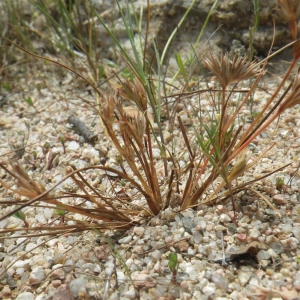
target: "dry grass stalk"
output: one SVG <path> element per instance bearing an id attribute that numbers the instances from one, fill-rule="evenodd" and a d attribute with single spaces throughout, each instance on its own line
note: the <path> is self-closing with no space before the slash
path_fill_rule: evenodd
<path id="1" fill-rule="evenodd" d="M 124 228 L 129 228 L 140 219 L 139 215 L 147 213 L 143 208 L 131 209 L 126 202 L 123 203 L 121 199 L 118 200 L 120 205 L 116 207 L 113 204 L 117 199 L 110 199 L 100 194 L 86 182 L 80 172 L 90 168 L 78 170 L 69 170 L 68 175 L 59 182 L 56 186 L 71 176 L 75 183 L 85 194 L 70 194 L 66 193 L 54 196 L 52 191 L 55 187 L 47 191 L 43 185 L 31 179 L 23 168 L 17 163 L 12 163 L 12 171 L 8 170 L 4 165 L 0 164 L 1 167 L 14 178 L 17 189 L 13 191 L 31 200 L 21 200 L 17 203 L 19 206 L 6 215 L 1 218 L 1 220 L 12 215 L 21 209 L 30 205 L 37 205 L 38 201 L 42 201 L 47 203 L 48 207 L 54 209 L 63 209 L 68 213 L 81 215 L 87 217 L 86 221 L 81 221 L 71 218 L 76 223 L 69 228 L 67 225 L 61 226 L 54 225 L 49 227 L 47 225 L 39 227 L 21 228 L 16 230 L 37 231 L 35 230 L 48 231 L 54 231 L 58 232 L 72 228 L 78 231 L 89 230 L 94 228 L 101 229 Z M 68 205 L 58 200 L 59 198 L 63 199 L 67 196 L 74 198 L 82 198 L 93 203 L 95 207 L 93 209 L 78 205 L 76 206 Z M 146 196 L 142 188 L 133 180 L 125 174 L 117 170 L 107 167 L 96 166 L 95 168 L 117 173 L 130 182 Z M 10 189 L 8 185 L 3 182 L 0 182 L 4 187 Z M 105 223 L 99 225 L 98 221 L 104 221 Z M 10 230 L 1 230 L 0 232 L 4 233 Z M 77 173 L 79 179 L 74 177 Z M 67 216 L 66 219 L 70 219 L 71 216 Z"/>
<path id="2" fill-rule="evenodd" d="M 138 179 L 143 187 L 150 210 L 157 215 L 162 208 L 163 202 L 157 177 L 153 159 L 150 154 L 147 158 L 146 153 L 150 153 L 149 149 L 145 149 L 144 136 L 146 129 L 146 122 L 144 116 L 140 114 L 135 117 L 128 117 L 123 108 L 120 102 L 119 102 L 112 96 L 102 99 L 102 112 L 101 117 L 110 138 L 120 154 L 127 163 L 131 170 Z M 115 133 L 115 129 L 113 128 L 114 120 L 118 124 L 123 144 L 121 144 Z M 138 168 L 135 159 L 137 157 L 144 173 L 143 175 Z M 146 134 L 147 145 L 151 146 L 151 137 Z M 117 113 L 115 115 L 115 108 Z"/>

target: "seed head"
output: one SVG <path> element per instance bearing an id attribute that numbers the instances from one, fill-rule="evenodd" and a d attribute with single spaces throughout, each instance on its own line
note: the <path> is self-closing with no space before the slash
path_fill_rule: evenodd
<path id="1" fill-rule="evenodd" d="M 292 19 L 296 19 L 296 17 L 300 2 L 300 0 L 278 0 L 278 3 L 282 9 L 284 15 L 286 19 L 290 20 Z"/>
<path id="2" fill-rule="evenodd" d="M 241 57 L 234 54 L 231 58 L 227 52 L 224 54 L 224 56 L 222 52 L 219 59 L 215 54 L 210 54 L 205 58 L 203 60 L 204 65 L 217 77 L 223 87 L 226 87 L 229 83 L 236 82 L 244 80 L 249 79 L 256 76 L 260 73 L 259 66 L 256 62 L 249 62 L 246 57 Z"/>

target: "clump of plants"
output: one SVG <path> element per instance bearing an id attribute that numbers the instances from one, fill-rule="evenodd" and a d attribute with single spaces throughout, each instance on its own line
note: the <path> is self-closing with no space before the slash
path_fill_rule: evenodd
<path id="1" fill-rule="evenodd" d="M 300 82 L 298 71 L 288 87 L 281 93 L 285 84 L 289 79 L 300 55 L 300 45 L 297 39 L 297 22 L 296 17 L 299 1 L 289 2 L 279 1 L 285 16 L 290 22 L 292 36 L 295 41 L 285 47 L 294 47 L 294 59 L 279 85 L 248 128 L 238 121 L 242 109 L 246 106 L 263 76 L 269 59 L 278 53 L 271 54 L 261 62 L 252 61 L 252 48 L 248 57 L 243 57 L 222 53 L 218 55 L 211 53 L 201 57 L 195 52 L 189 68 L 184 69 L 186 64 L 177 54 L 177 60 L 180 72 L 173 74 L 172 85 L 181 75 L 186 83 L 185 88 L 180 93 L 172 94 L 171 83 L 164 79 L 169 75 L 163 73 L 165 53 L 168 49 L 169 42 L 161 55 L 154 44 L 156 68 L 143 56 L 144 50 L 136 43 L 133 25 L 138 18 L 132 19 L 130 14 L 125 15 L 118 2 L 119 8 L 133 51 L 133 57 L 128 54 L 116 37 L 90 5 L 89 12 L 93 11 L 99 22 L 114 41 L 123 60 L 130 73 L 130 78 L 121 76 L 117 70 L 106 68 L 106 74 L 111 86 L 111 93 L 104 94 L 95 84 L 95 80 L 90 80 L 77 71 L 55 60 L 37 55 L 11 42 L 15 46 L 32 56 L 51 62 L 75 74 L 94 89 L 97 101 L 93 106 L 106 133 L 119 155 L 119 168 L 106 167 L 105 164 L 78 169 L 71 165 L 66 168 L 66 176 L 47 190 L 43 183 L 30 178 L 26 170 L 16 161 L 12 161 L 9 166 L 0 163 L 0 167 L 14 180 L 14 188 L 1 181 L 3 187 L 22 196 L 18 201 L 1 201 L 2 205 L 16 206 L 1 217 L 0 221 L 11 216 L 17 216 L 25 222 L 26 218 L 20 211 L 29 206 L 41 206 L 51 208 L 57 212 L 59 222 L 52 222 L 50 226 L 34 227 L 27 226 L 13 229 L 2 229 L 0 233 L 25 231 L 29 234 L 51 234 L 72 231 L 118 229 L 127 229 L 142 222 L 149 217 L 157 215 L 163 210 L 171 205 L 175 206 L 174 199 L 179 197 L 178 206 L 180 210 L 206 205 L 231 202 L 235 211 L 235 196 L 246 189 L 259 193 L 252 188 L 253 183 L 281 169 L 244 183 L 238 183 L 237 179 L 252 168 L 274 145 L 269 146 L 255 159 L 250 160 L 247 150 L 248 145 L 285 111 L 300 102 Z M 165 141 L 163 113 L 174 108 L 178 102 L 189 104 L 189 80 L 194 80 L 191 66 L 200 66 L 207 68 L 217 79 L 219 86 L 216 90 L 207 89 L 211 96 L 210 107 L 203 116 L 197 112 L 203 108 L 193 105 L 191 110 L 185 109 L 193 127 L 187 129 L 180 115 L 176 116 L 177 124 L 190 162 L 184 168 L 180 165 L 178 156 Z M 115 174 L 117 179 L 112 182 L 110 192 L 99 191 L 85 179 L 85 173 L 91 170 L 99 170 Z M 70 177 L 79 190 L 75 193 L 56 193 L 55 188 Z M 249 89 L 244 93 L 236 106 L 232 105 L 234 96 L 243 81 L 250 83 Z M 154 145 L 159 149 L 161 160 L 156 159 L 153 152 Z M 94 79 L 97 79 L 98 70 L 94 69 Z M 175 104 L 164 99 L 175 98 Z M 76 204 L 70 204 L 69 199 L 76 199 Z M 131 11 L 128 3 L 126 11 Z M 147 47 L 147 39 L 143 46 Z M 125 106 L 125 101 L 131 105 Z M 139 32 L 140 40 L 143 35 Z M 186 183 L 181 187 L 180 182 Z M 194 92 L 201 94 L 201 90 Z"/>

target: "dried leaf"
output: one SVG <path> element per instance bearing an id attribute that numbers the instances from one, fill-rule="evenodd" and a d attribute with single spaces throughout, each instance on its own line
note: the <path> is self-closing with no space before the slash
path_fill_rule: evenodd
<path id="1" fill-rule="evenodd" d="M 134 106 L 126 106 L 128 107 L 123 107 L 123 109 L 126 115 L 132 118 L 136 118 L 143 115 L 139 108 Z M 154 118 L 152 113 L 148 112 L 147 113 L 147 117 L 151 124 L 155 123 L 154 122 Z"/>

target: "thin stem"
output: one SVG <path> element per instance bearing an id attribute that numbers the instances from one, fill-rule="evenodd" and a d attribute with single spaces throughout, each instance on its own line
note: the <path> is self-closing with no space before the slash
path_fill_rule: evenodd
<path id="1" fill-rule="evenodd" d="M 265 106 L 263 107 L 261 112 L 258 114 L 253 122 L 246 131 L 237 146 L 238 150 L 240 147 L 247 140 L 251 139 L 251 141 L 253 140 L 252 135 L 254 134 L 256 138 L 257 135 L 259 135 L 254 132 L 257 130 L 253 130 L 254 126 L 258 123 L 264 113 L 274 100 L 280 91 L 283 86 L 285 82 L 288 78 L 297 62 L 297 58 L 296 60 L 294 59 L 291 64 L 283 79 L 280 83 L 276 90 Z M 259 130 L 259 133 L 262 132 L 260 129 L 256 129 Z M 266 128 L 264 125 L 262 127 Z M 247 145 L 249 144 L 248 142 Z M 243 149 L 245 148 L 244 146 Z"/>
<path id="2" fill-rule="evenodd" d="M 226 165 L 233 159 L 250 144 L 253 140 L 269 126 L 282 112 L 281 110 L 277 110 L 270 118 L 269 120 L 268 120 L 255 132 L 253 134 L 244 144 L 234 151 L 232 155 L 225 161 L 225 165 Z"/>

